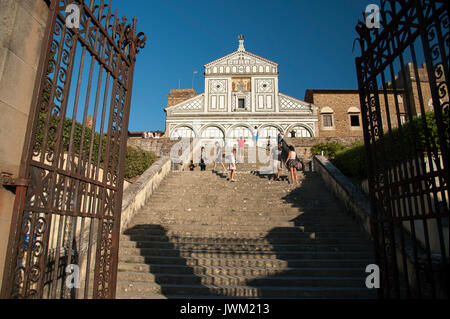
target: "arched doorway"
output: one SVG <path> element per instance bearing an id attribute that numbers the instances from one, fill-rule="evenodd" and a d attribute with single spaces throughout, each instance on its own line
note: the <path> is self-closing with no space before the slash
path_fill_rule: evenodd
<path id="1" fill-rule="evenodd" d="M 224 131 L 218 127 L 216 126 L 211 126 L 204 128 L 201 133 L 202 144 L 203 143 L 214 143 L 217 141 L 222 144 L 225 137 Z"/>
<path id="2" fill-rule="evenodd" d="M 310 129 L 309 129 L 304 126 L 300 125 L 296 125 L 291 127 L 287 130 L 286 135 L 288 137 L 313 137 L 313 135 Z"/>
<path id="3" fill-rule="evenodd" d="M 232 128 L 229 133 L 227 137 L 228 143 L 231 143 L 231 145 L 237 145 L 237 140 L 242 137 L 242 138 L 246 140 L 245 144 L 250 145 L 252 145 L 253 141 L 253 134 L 249 127 L 243 126 L 244 125 L 240 125 Z"/>
<path id="4" fill-rule="evenodd" d="M 277 140 L 278 135 L 280 131 L 283 131 L 281 129 L 272 125 L 268 125 L 263 127 L 258 130 L 259 136 L 259 140 L 261 141 L 260 145 L 264 146 L 268 145 L 269 141 L 271 141 L 271 145 L 275 143 L 273 141 Z"/>
<path id="5" fill-rule="evenodd" d="M 181 126 L 176 128 L 172 131 L 170 138 L 172 139 L 189 138 L 195 138 L 195 133 L 192 128 L 191 128 L 187 126 Z"/>

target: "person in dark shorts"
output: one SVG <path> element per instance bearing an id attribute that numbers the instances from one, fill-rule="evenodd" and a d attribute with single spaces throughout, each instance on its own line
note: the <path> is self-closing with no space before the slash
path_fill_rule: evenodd
<path id="1" fill-rule="evenodd" d="M 297 183 L 298 181 L 297 171 L 296 164 L 296 153 L 294 148 L 291 144 L 291 146 L 289 146 L 289 153 L 285 163 L 286 164 L 286 168 L 290 171 L 291 181 L 291 183 Z"/>
<path id="2" fill-rule="evenodd" d="M 199 165 L 201 169 L 201 171 L 205 171 L 206 169 L 207 153 L 206 155 L 205 147 L 202 147 L 201 150 L 201 154 L 200 161 Z"/>

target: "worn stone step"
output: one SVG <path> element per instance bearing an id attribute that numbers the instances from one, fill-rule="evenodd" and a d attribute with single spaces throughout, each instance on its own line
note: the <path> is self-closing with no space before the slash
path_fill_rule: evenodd
<path id="1" fill-rule="evenodd" d="M 152 299 L 159 300 L 161 299 L 164 300 L 169 298 L 159 293 L 142 293 L 122 292 L 117 292 L 116 295 L 116 299 Z"/>
<path id="2" fill-rule="evenodd" d="M 127 234 L 164 234 L 169 230 L 182 230 L 185 232 L 202 232 L 206 234 L 210 233 L 227 231 L 234 232 L 266 232 L 270 234 L 280 229 L 291 234 L 293 233 L 321 231 L 322 232 L 342 232 L 361 231 L 360 228 L 355 225 L 341 225 L 343 226 L 334 225 L 312 224 L 298 225 L 290 227 L 274 225 L 261 225 L 257 226 L 253 225 L 239 225 L 213 224 L 201 223 L 199 224 L 187 225 L 183 224 L 157 225 L 160 227 L 153 227 L 154 225 L 139 224 L 134 226 L 125 232 Z"/>
<path id="3" fill-rule="evenodd" d="M 359 231 L 355 232 L 303 232 L 292 234 L 286 234 L 282 232 L 268 234 L 267 232 L 248 232 L 232 233 L 228 232 L 218 233 L 214 233 L 210 236 L 202 232 L 191 233 L 187 234 L 182 231 L 175 231 L 165 234 L 155 235 L 146 233 L 120 236 L 120 243 L 121 247 L 137 245 L 135 243 L 142 243 L 154 241 L 177 242 L 196 242 L 203 243 L 207 242 L 240 243 L 244 242 L 255 243 L 302 242 L 308 240 L 322 242 L 332 242 L 347 241 L 352 242 L 357 241 L 362 242 L 366 241 L 369 242 L 367 235 Z"/>
<path id="4" fill-rule="evenodd" d="M 202 238 L 196 237 L 192 238 L 186 237 L 174 237 L 168 238 L 163 236 L 147 237 L 143 236 L 139 239 L 133 237 L 133 240 L 126 239 L 122 239 L 120 243 L 120 248 L 143 248 L 162 247 L 161 242 L 168 247 L 173 247 L 174 244 L 212 244 L 223 245 L 227 244 L 238 245 L 271 245 L 278 248 L 278 245 L 289 244 L 295 245 L 300 244 L 354 244 L 356 239 L 358 243 L 370 245 L 371 244 L 368 239 L 363 238 L 362 236 L 356 237 L 343 237 L 337 238 L 333 237 L 325 238 L 308 237 L 280 238 L 216 238 Z"/>
<path id="5" fill-rule="evenodd" d="M 165 256 L 190 258 L 226 258 L 249 259 L 259 259 L 263 260 L 282 259 L 316 258 L 318 259 L 323 258 L 327 259 L 331 258 L 342 259 L 349 258 L 353 259 L 357 258 L 370 259 L 372 254 L 366 251 L 314 251 L 302 251 L 270 252 L 232 251 L 208 251 L 186 250 L 181 251 L 172 249 L 149 249 L 147 251 L 132 255 L 133 254 L 128 254 L 124 251 L 121 251 L 119 260 L 122 261 L 131 260 L 131 262 L 142 262 L 149 263 L 156 262 L 154 257 Z"/>
<path id="6" fill-rule="evenodd" d="M 198 230 L 170 229 L 159 231 L 156 229 L 152 231 L 141 230 L 137 231 L 130 231 L 122 235 L 122 238 L 128 240 L 144 240 L 148 237 L 154 239 L 154 236 L 165 238 L 198 238 L 202 237 L 206 239 L 228 239 L 233 240 L 258 239 L 269 240 L 273 239 L 277 240 L 288 239 L 315 238 L 353 238 L 362 236 L 367 239 L 367 235 L 359 229 L 355 229 L 347 232 L 332 230 L 334 231 L 300 231 L 296 230 L 291 232 L 291 228 L 277 228 L 270 231 L 246 231 L 224 230 L 210 231 Z"/>
<path id="7" fill-rule="evenodd" d="M 159 208 L 148 210 L 148 208 L 135 215 L 133 218 L 145 221 L 155 220 L 174 219 L 193 220 L 197 222 L 208 220 L 221 219 L 227 221 L 241 220 L 256 221 L 283 221 L 298 220 L 315 222 L 318 221 L 326 221 L 330 223 L 352 223 L 352 219 L 348 215 L 332 213 L 323 213 L 319 211 L 316 213 L 309 212 L 303 213 L 295 208 L 275 210 L 272 212 L 261 212 L 261 208 L 257 209 L 247 207 L 246 209 L 241 208 L 235 209 L 230 207 L 223 210 L 225 211 L 217 214 L 213 208 L 199 208 L 193 207 L 182 210 L 172 208 L 165 210 Z M 165 214 L 161 214 L 162 210 Z"/>
<path id="8" fill-rule="evenodd" d="M 156 242 L 149 242 L 146 247 L 139 248 L 121 247 L 120 252 L 126 255 L 141 255 L 145 256 L 154 254 L 158 255 L 162 252 L 166 252 L 172 254 L 182 251 L 203 252 L 232 253 L 236 252 L 239 254 L 250 252 L 255 253 L 271 253 L 276 254 L 308 251 L 364 251 L 367 247 L 367 243 L 354 243 L 340 244 L 334 243 L 330 244 L 316 243 L 280 243 L 276 245 L 268 244 L 256 244 L 244 243 L 240 244 L 228 243 L 178 243 Z"/>
<path id="9" fill-rule="evenodd" d="M 130 228 L 138 225 L 157 224 L 172 227 L 200 225 L 201 226 L 225 226 L 229 227 L 233 226 L 242 227 L 249 227 L 253 228 L 260 226 L 268 227 L 269 224 L 273 227 L 289 227 L 302 226 L 331 228 L 330 227 L 339 228 L 343 227 L 350 228 L 357 228 L 354 224 L 349 221 L 345 221 L 333 222 L 328 220 L 322 221 L 320 219 L 312 220 L 287 220 L 283 221 L 282 219 L 277 220 L 271 219 L 245 219 L 244 217 L 240 218 L 206 218 L 202 219 L 196 218 L 158 218 L 156 217 L 152 219 L 145 218 L 135 218 L 130 224 Z"/>
<path id="10" fill-rule="evenodd" d="M 305 267 L 301 268 L 287 267 L 251 267 L 209 266 L 203 265 L 199 266 L 156 264 L 136 264 L 120 263 L 118 267 L 120 273 L 132 272 L 145 274 L 152 273 L 190 274 L 203 275 L 241 276 L 255 277 L 274 276 L 310 276 L 314 277 L 321 276 L 328 276 L 335 277 L 340 276 L 344 277 L 365 275 L 365 264 L 361 263 L 359 267 L 354 266 L 350 267 L 343 267 L 338 265 L 335 267 L 320 267 L 320 263 L 317 267 Z"/>
<path id="11" fill-rule="evenodd" d="M 256 286 L 321 286 L 325 284 L 329 287 L 357 287 L 361 288 L 365 287 L 365 277 L 360 276 L 344 277 L 334 277 L 330 276 L 312 277 L 280 276 L 276 275 L 264 277 L 252 277 L 243 275 L 235 276 L 222 275 L 216 274 L 212 275 L 182 274 L 156 273 L 128 272 L 118 273 L 118 282 L 129 286 L 132 283 L 146 283 L 155 282 L 161 285 L 168 284 L 194 284 L 220 286 L 243 286 L 247 285 Z M 138 292 L 144 292 L 142 290 Z"/>
<path id="12" fill-rule="evenodd" d="M 194 267 L 198 266 L 203 267 L 207 267 L 211 266 L 218 267 L 257 267 L 271 269 L 269 268 L 304 267 L 315 267 L 319 268 L 324 267 L 365 267 L 369 264 L 373 263 L 373 257 L 369 257 L 340 259 L 326 258 L 316 258 L 286 259 L 285 260 L 277 259 L 266 259 L 256 258 L 252 259 L 220 258 L 210 258 L 171 256 L 153 256 L 149 257 L 137 256 L 119 256 L 120 265 L 130 265 L 130 267 L 139 267 L 135 269 L 144 269 L 149 265 L 155 264 L 172 265 L 176 265 Z"/>
<path id="13" fill-rule="evenodd" d="M 155 283 L 127 283 L 117 282 L 117 288 L 118 292 L 143 293 L 148 293 L 152 294 L 157 293 L 165 295 L 180 295 L 189 296 L 193 295 L 231 297 L 264 298 L 375 298 L 375 292 L 366 288 L 342 287 L 285 287 L 262 286 L 258 287 L 238 286 L 221 286 L 217 287 L 201 285 L 171 284 L 160 285 Z"/>
<path id="14" fill-rule="evenodd" d="M 233 220 L 229 221 L 229 220 L 210 219 L 208 220 L 200 220 L 201 226 L 224 226 L 229 228 L 234 226 L 239 227 L 247 227 L 251 229 L 257 229 L 259 226 L 264 227 L 268 226 L 269 221 L 259 220 Z M 198 219 L 178 219 L 166 220 L 156 219 L 152 220 L 144 219 L 137 219 L 139 218 L 133 220 L 130 224 L 131 227 L 135 225 L 142 225 L 147 222 L 154 223 L 160 223 L 166 226 L 187 227 L 192 225 L 196 226 L 200 223 Z M 276 223 L 272 221 L 272 224 L 278 227 L 291 227 L 295 226 L 295 222 L 289 221 L 277 221 Z"/>

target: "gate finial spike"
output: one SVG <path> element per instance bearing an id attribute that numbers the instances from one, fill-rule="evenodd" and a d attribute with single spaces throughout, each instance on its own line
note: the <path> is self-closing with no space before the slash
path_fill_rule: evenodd
<path id="1" fill-rule="evenodd" d="M 135 15 L 133 18 L 133 30 L 136 31 L 137 19 L 137 18 Z"/>

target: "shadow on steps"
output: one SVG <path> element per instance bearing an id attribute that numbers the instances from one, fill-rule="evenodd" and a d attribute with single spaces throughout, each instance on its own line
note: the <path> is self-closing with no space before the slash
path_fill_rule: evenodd
<path id="1" fill-rule="evenodd" d="M 373 262 L 373 248 L 370 239 L 361 226 L 347 213 L 345 208 L 326 187 L 317 173 L 305 172 L 298 186 L 291 190 L 282 198 L 285 202 L 298 209 L 298 216 L 290 220 L 297 227 L 275 227 L 270 230 L 265 238 L 272 246 L 277 259 L 284 260 L 287 264 L 285 270 L 266 269 L 267 276 L 248 280 L 247 285 L 258 289 L 260 298 L 357 298 L 370 299 L 376 297 L 376 292 L 365 287 L 365 267 Z M 268 176 L 259 176 L 264 179 Z"/>
<path id="2" fill-rule="evenodd" d="M 130 240 L 136 243 L 136 248 L 140 249 L 143 259 L 143 263 L 149 266 L 149 271 L 154 277 L 154 282 L 160 286 L 160 290 L 153 293 L 166 296 L 174 294 L 173 288 L 170 287 L 181 282 L 177 282 L 177 276 L 168 275 L 162 268 L 172 266 L 179 266 L 183 269 L 182 276 L 189 278 L 187 282 L 183 284 L 194 285 L 201 289 L 207 287 L 202 284 L 202 278 L 194 273 L 194 268 L 188 265 L 187 259 L 181 256 L 179 249 L 171 242 L 169 237 L 165 228 L 160 225 L 152 224 L 140 224 L 126 230 L 123 234 L 129 236 Z M 189 295 L 190 291 L 184 291 L 178 288 L 176 294 L 185 295 Z M 144 252 L 143 250 L 155 248 L 154 254 Z M 163 248 L 165 253 L 159 253 L 158 249 Z M 158 268 L 163 270 L 152 270 Z M 164 257 L 170 257 L 170 260 L 166 258 Z"/>

